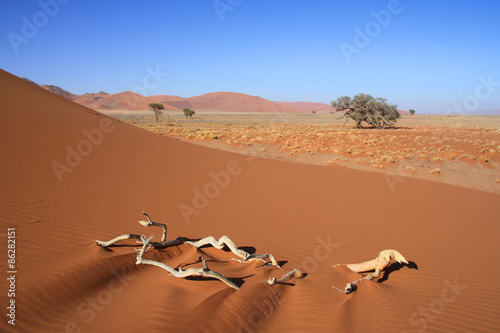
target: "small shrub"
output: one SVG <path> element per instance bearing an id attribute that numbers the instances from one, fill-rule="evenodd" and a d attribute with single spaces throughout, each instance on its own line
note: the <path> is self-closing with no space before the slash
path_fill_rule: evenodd
<path id="1" fill-rule="evenodd" d="M 405 166 L 403 170 L 406 172 L 416 172 L 416 169 L 412 166 Z"/>

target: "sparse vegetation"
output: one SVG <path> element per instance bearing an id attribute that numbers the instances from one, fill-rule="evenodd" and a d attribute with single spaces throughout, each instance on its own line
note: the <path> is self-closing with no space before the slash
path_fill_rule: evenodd
<path id="1" fill-rule="evenodd" d="M 403 128 L 395 128 L 390 131 L 375 128 L 371 130 L 345 129 L 339 119 L 336 124 L 325 124 L 323 116 L 312 115 L 288 116 L 294 121 L 286 122 L 273 122 L 276 116 L 260 115 L 255 117 L 246 115 L 230 116 L 224 115 L 208 115 L 201 121 L 182 121 L 182 115 L 175 116 L 169 126 L 162 124 L 155 124 L 153 119 L 139 117 L 129 121 L 150 131 L 188 140 L 208 141 L 221 140 L 209 144 L 214 147 L 259 155 L 286 159 L 309 163 L 345 164 L 351 167 L 363 169 L 398 169 L 409 174 L 414 172 L 404 166 L 409 164 L 417 169 L 413 174 L 417 177 L 437 168 L 448 177 L 441 178 L 447 182 L 455 177 L 459 183 L 467 181 L 461 176 L 464 170 L 475 168 L 475 172 L 494 181 L 491 169 L 484 166 L 497 167 L 500 160 L 500 128 L 490 128 L 476 125 L 469 120 L 470 126 L 447 126 L 429 125 L 419 122 L 437 119 L 433 116 L 422 116 L 413 119 Z M 481 124 L 491 125 L 491 118 L 473 118 Z M 399 119 L 404 123 L 410 116 Z M 439 119 L 446 123 L 446 118 L 442 116 Z M 315 122 L 314 125 L 305 121 Z"/>
<path id="2" fill-rule="evenodd" d="M 414 109 L 410 109 L 409 111 L 411 116 L 413 116 L 415 114 L 415 110 Z"/>
<path id="3" fill-rule="evenodd" d="M 403 170 L 406 172 L 416 172 L 416 169 L 412 166 L 405 166 Z"/>

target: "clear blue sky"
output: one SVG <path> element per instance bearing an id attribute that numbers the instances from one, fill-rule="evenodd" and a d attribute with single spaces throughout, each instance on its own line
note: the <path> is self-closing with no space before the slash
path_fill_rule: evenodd
<path id="1" fill-rule="evenodd" d="M 451 110 L 454 104 L 464 105 L 470 110 L 500 109 L 500 1 L 423 0 L 357 1 L 283 0 L 158 0 L 139 1 L 49 0 L 35 1 L 1 0 L 0 5 L 0 68 L 42 84 L 54 84 L 76 94 L 103 91 L 114 93 L 141 88 L 147 95 L 167 94 L 188 97 L 216 91 L 232 91 L 256 95 L 274 101 L 312 101 L 328 103 L 342 95 L 352 96 L 361 92 L 386 98 L 403 109 L 414 108 L 419 113 L 444 113 Z M 155 78 L 148 71 L 159 71 Z M 379 13 L 379 22 L 372 14 Z"/>

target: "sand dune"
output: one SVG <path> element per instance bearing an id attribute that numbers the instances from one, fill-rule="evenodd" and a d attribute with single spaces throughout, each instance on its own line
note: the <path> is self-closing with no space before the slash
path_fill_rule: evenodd
<path id="1" fill-rule="evenodd" d="M 38 332 L 135 332 L 139 331 L 268 332 L 419 332 L 496 332 L 500 324 L 500 268 L 496 262 L 499 231 L 500 196 L 494 194 L 408 178 L 391 189 L 386 175 L 336 167 L 326 167 L 255 158 L 202 147 L 148 132 L 113 119 L 56 95 L 0 70 L 1 132 L 1 244 L 7 243 L 7 228 L 16 228 L 16 326 L 8 325 L 5 313 L 0 324 L 1 331 Z M 217 280 L 199 278 L 177 279 L 158 267 L 135 264 L 134 240 L 108 250 L 96 246 L 95 239 L 106 240 L 125 233 L 161 234 L 153 228 L 144 229 L 138 222 L 144 209 L 154 220 L 168 224 L 168 240 L 181 236 L 192 238 L 229 236 L 237 245 L 261 253 L 271 253 L 285 265 L 282 269 L 265 267 L 258 263 L 241 264 L 231 260 L 233 253 L 209 247 L 198 249 L 186 244 L 161 250 L 150 249 L 146 254 L 148 258 L 164 262 L 175 268 L 201 267 L 199 256 L 204 254 L 210 268 L 226 275 L 242 288 L 236 291 Z M 410 262 L 412 267 L 395 266 L 378 281 L 362 281 L 354 294 L 344 296 L 330 286 L 341 287 L 360 276 L 344 267 L 331 268 L 333 264 L 360 262 L 375 258 L 379 251 L 390 248 L 398 249 Z M 287 284 L 271 286 L 259 282 L 271 276 L 279 276 L 294 268 L 300 268 L 307 276 Z M 2 279 L 0 301 L 5 312 L 10 301 L 8 281 Z M 0 256 L 3 270 L 7 272 L 7 248 L 3 244 Z M 180 213 L 180 205 L 190 206 L 193 214 Z"/>
<path id="2" fill-rule="evenodd" d="M 278 103 L 272 102 L 257 96 L 253 96 L 241 93 L 227 92 L 214 92 L 198 96 L 183 98 L 176 96 L 163 95 L 153 96 L 152 97 L 181 109 L 186 108 L 190 108 L 195 110 L 210 111 L 226 111 L 249 112 L 278 113 L 295 113 L 304 112 L 303 110 L 299 110 L 287 105 L 282 105 Z"/>
<path id="3" fill-rule="evenodd" d="M 279 102 L 275 102 L 275 103 L 301 111 L 301 112 L 310 113 L 314 110 L 315 111 L 319 113 L 322 112 L 329 112 L 333 111 L 333 108 L 328 104 L 323 103 L 307 102 L 287 102 L 277 101 Z"/>
<path id="4" fill-rule="evenodd" d="M 123 110 L 143 110 L 148 109 L 149 103 L 161 103 L 158 99 L 143 96 L 139 94 L 129 91 L 113 94 L 86 94 L 78 97 L 73 101 L 88 107 L 99 110 L 114 110 L 118 109 Z M 179 109 L 173 106 L 166 104 L 164 104 L 165 109 L 179 111 Z"/>

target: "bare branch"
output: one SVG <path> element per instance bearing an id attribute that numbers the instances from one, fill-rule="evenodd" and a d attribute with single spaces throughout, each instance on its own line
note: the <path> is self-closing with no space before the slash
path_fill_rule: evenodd
<path id="1" fill-rule="evenodd" d="M 197 248 L 201 247 L 205 245 L 211 245 L 218 249 L 222 249 L 226 245 L 235 255 L 239 256 L 243 260 L 233 259 L 241 263 L 247 262 L 255 260 L 259 260 L 268 263 L 265 259 L 269 258 L 272 264 L 280 268 L 281 268 L 277 262 L 271 254 L 265 254 L 261 255 L 257 254 L 250 254 L 243 250 L 236 247 L 234 243 L 228 236 L 223 236 L 217 241 L 214 237 L 210 236 L 199 240 L 195 242 L 189 241 L 184 242 L 190 244 Z"/>
<path id="2" fill-rule="evenodd" d="M 202 268 L 190 268 L 184 271 L 181 267 L 177 270 L 163 263 L 143 258 L 144 253 L 147 249 L 148 245 L 152 238 L 147 239 L 142 235 L 141 240 L 143 243 L 142 249 L 137 251 L 137 257 L 136 264 L 147 264 L 156 266 L 162 268 L 166 270 L 171 274 L 176 277 L 181 278 L 189 276 L 202 276 L 211 277 L 219 280 L 223 282 L 232 288 L 239 290 L 239 287 L 237 286 L 223 275 L 217 272 L 210 270 L 204 258 L 202 256 L 200 260 L 204 263 Z"/>
<path id="3" fill-rule="evenodd" d="M 97 245 L 98 245 L 104 248 L 111 246 L 120 241 L 129 239 L 133 238 L 136 239 L 140 239 L 141 237 L 140 235 L 134 234 L 126 234 L 117 237 L 109 241 L 102 241 L 96 240 Z"/>
<path id="4" fill-rule="evenodd" d="M 294 269 L 289 272 L 278 279 L 271 277 L 266 281 L 269 285 L 274 285 L 282 283 L 286 283 L 294 278 L 301 278 L 304 276 L 302 272 L 298 269 Z"/>
<path id="5" fill-rule="evenodd" d="M 142 214 L 146 216 L 148 220 L 149 221 L 143 221 L 145 220 L 139 221 L 137 221 L 145 227 L 154 226 L 156 226 L 161 227 L 163 230 L 163 234 L 161 240 L 162 242 L 166 240 L 167 232 L 167 228 L 165 224 L 161 223 L 153 222 L 150 218 L 148 214 L 143 211 L 143 213 Z"/>

